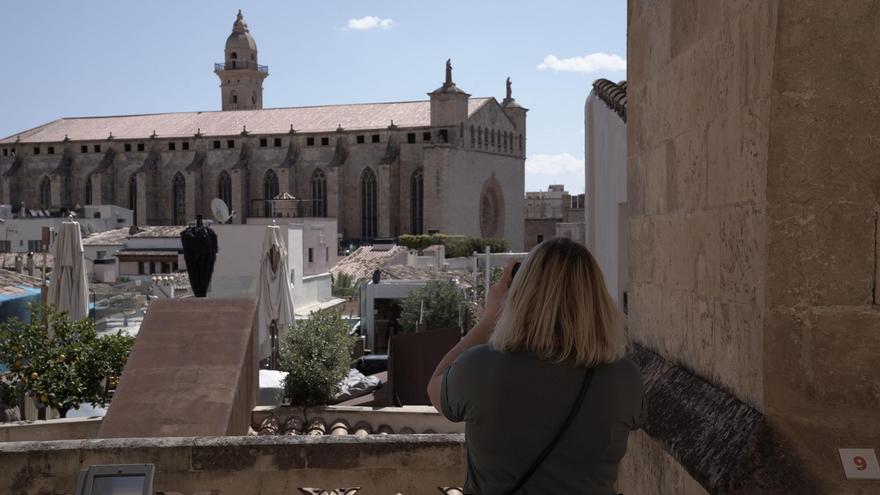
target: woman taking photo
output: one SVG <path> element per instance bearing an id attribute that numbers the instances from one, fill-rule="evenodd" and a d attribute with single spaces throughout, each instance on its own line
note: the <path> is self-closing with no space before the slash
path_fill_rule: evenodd
<path id="1" fill-rule="evenodd" d="M 556 238 L 536 246 L 514 276 L 514 262 L 508 264 L 499 282 L 489 289 L 481 321 L 441 360 L 427 388 L 432 404 L 453 422 L 465 421 L 468 464 L 465 494 L 614 494 L 618 465 L 626 450 L 628 434 L 642 425 L 644 409 L 642 376 L 633 362 L 625 357 L 626 342 L 622 315 L 607 292 L 598 264 L 584 246 L 568 239 Z"/>

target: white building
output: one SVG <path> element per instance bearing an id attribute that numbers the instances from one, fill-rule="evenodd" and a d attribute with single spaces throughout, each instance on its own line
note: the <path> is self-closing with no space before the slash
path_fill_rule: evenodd
<path id="1" fill-rule="evenodd" d="M 288 261 L 293 287 L 295 312 L 299 315 L 307 315 L 311 311 L 338 304 L 343 301 L 332 297 L 330 268 L 336 263 L 337 255 L 336 221 L 332 218 L 298 218 L 295 223 L 279 223 L 288 252 Z M 266 227 L 272 220 L 250 219 L 248 224 L 242 225 L 229 224 L 212 226 L 218 237 L 219 250 L 209 291 L 208 297 L 257 297 L 262 244 Z"/>
<path id="2" fill-rule="evenodd" d="M 15 253 L 38 252 L 42 250 L 44 228 L 48 228 L 55 232 L 60 230 L 61 223 L 68 221 L 69 216 L 58 211 L 34 210 L 14 208 L 10 205 L 0 205 L 0 252 Z M 76 220 L 80 223 L 83 236 L 115 229 L 132 226 L 132 211 L 114 205 L 89 205 L 76 210 Z"/>
<path id="3" fill-rule="evenodd" d="M 587 245 L 597 260 L 603 272 L 608 290 L 622 308 L 626 311 L 629 280 L 628 251 L 626 156 L 626 82 L 616 83 L 600 78 L 593 85 L 593 89 L 585 103 L 585 138 L 586 196 L 587 200 L 585 217 L 586 239 Z"/>

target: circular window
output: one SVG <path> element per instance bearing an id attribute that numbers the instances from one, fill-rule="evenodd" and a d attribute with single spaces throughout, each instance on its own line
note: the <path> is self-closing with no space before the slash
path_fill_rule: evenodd
<path id="1" fill-rule="evenodd" d="M 500 185 L 493 173 L 490 178 L 486 180 L 483 186 L 480 201 L 480 227 L 481 235 L 486 238 L 498 238 L 503 236 L 504 218 L 504 201 L 503 192 Z"/>

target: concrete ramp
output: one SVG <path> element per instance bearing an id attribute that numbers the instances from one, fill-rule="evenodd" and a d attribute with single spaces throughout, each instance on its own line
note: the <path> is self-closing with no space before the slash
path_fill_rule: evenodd
<path id="1" fill-rule="evenodd" d="M 98 433 L 99 438 L 218 436 L 247 434 L 251 411 L 255 404 L 257 381 L 257 363 L 255 359 L 255 341 L 256 301 L 248 299 L 218 299 L 192 298 L 180 300 L 155 300 L 150 305 L 106 416 Z"/>

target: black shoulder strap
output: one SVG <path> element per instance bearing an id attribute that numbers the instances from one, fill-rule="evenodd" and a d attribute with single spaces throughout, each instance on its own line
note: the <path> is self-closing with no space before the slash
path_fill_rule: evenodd
<path id="1" fill-rule="evenodd" d="M 586 370 L 581 388 L 575 401 L 567 417 L 552 440 L 535 460 L 530 467 L 520 478 L 512 490 L 508 492 L 511 495 L 519 491 L 529 480 L 534 474 L 538 468 L 554 449 L 562 437 L 569 428 L 580 410 L 592 379 L 594 369 L 591 367 Z"/>

